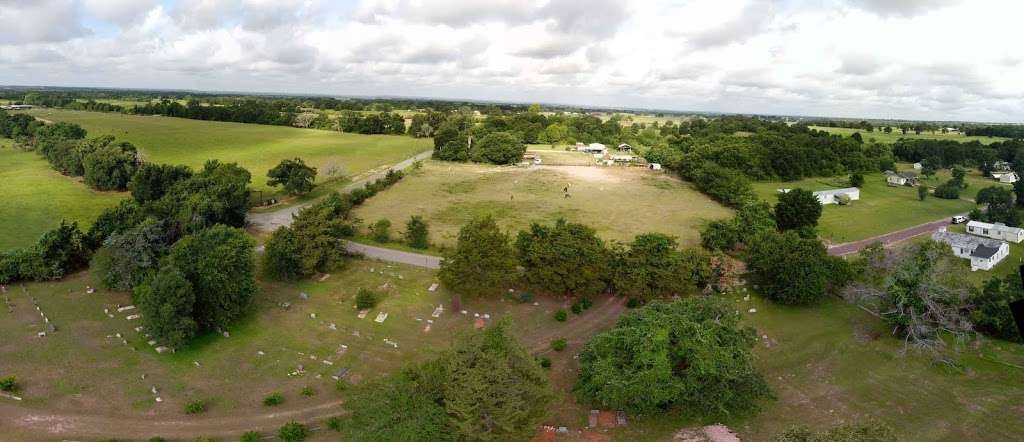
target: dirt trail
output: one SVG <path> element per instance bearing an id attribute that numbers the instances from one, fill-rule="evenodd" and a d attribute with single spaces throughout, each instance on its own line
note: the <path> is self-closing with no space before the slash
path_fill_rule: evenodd
<path id="1" fill-rule="evenodd" d="M 880 235 L 862 240 L 828 246 L 828 254 L 832 256 L 841 256 L 859 252 L 869 245 L 875 242 L 880 242 L 886 246 L 926 233 L 929 233 L 951 224 L 951 220 L 952 216 L 939 220 L 919 225 L 905 229 Z"/>
<path id="2" fill-rule="evenodd" d="M 552 339 L 565 338 L 570 344 L 583 342 L 598 332 L 613 327 L 618 318 L 626 308 L 626 297 L 612 296 L 589 309 L 581 315 L 575 316 L 568 324 L 572 326 L 566 331 L 558 330 L 546 332 L 534 337 L 528 338 L 525 344 L 530 352 L 540 354 L 550 350 Z"/>

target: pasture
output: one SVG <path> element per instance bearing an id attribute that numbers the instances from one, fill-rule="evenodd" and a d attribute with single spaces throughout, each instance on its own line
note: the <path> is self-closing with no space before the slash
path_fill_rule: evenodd
<path id="1" fill-rule="evenodd" d="M 861 190 L 860 201 L 853 201 L 849 206 L 831 205 L 824 206 L 818 225 L 819 235 L 834 244 L 860 240 L 933 221 L 956 214 L 966 213 L 974 207 L 974 203 L 965 199 L 947 200 L 930 196 L 923 201 L 918 200 L 917 187 L 892 187 L 887 185 L 885 178 L 881 173 L 865 174 L 865 183 Z M 849 187 L 846 176 L 827 178 L 809 178 L 794 182 L 754 182 L 753 187 L 758 197 L 774 205 L 777 201 L 777 188 L 801 188 L 812 191 Z M 963 196 L 973 198 L 970 186 Z M 926 185 L 938 185 L 929 181 Z"/>
<path id="2" fill-rule="evenodd" d="M 104 209 L 115 205 L 122 199 L 127 197 L 127 193 L 94 191 L 77 178 L 67 177 L 53 170 L 44 158 L 33 152 L 22 151 L 11 147 L 11 140 L 0 138 L 0 181 L 3 185 L 4 204 L 0 208 L 0 251 L 32 245 L 45 232 L 57 227 L 62 219 L 77 221 L 84 231 Z"/>
<path id="3" fill-rule="evenodd" d="M 523 168 L 428 161 L 417 171 L 356 209 L 353 213 L 368 226 L 380 218 L 388 219 L 396 230 L 400 230 L 411 215 L 420 215 L 429 223 L 431 244 L 444 247 L 454 245 L 459 227 L 475 216 L 489 214 L 494 216 L 502 228 L 514 231 L 528 227 L 531 222 L 551 223 L 560 218 L 589 225 L 605 240 L 630 241 L 637 233 L 660 232 L 678 237 L 682 244 L 693 245 L 699 242 L 699 228 L 705 220 L 729 217 L 732 211 L 716 203 L 672 175 L 653 172 L 642 168 L 579 166 L 538 166 Z M 563 192 L 567 186 L 569 198 Z"/>
<path id="4" fill-rule="evenodd" d="M 904 135 L 899 130 L 894 128 L 893 132 L 889 133 L 885 133 L 878 130 L 878 128 L 873 132 L 868 132 L 863 130 L 848 128 L 838 128 L 815 126 L 810 126 L 810 128 L 844 136 L 849 136 L 858 131 L 862 136 L 865 142 L 875 141 L 881 143 L 891 144 L 903 138 L 912 139 L 950 140 L 962 142 L 978 141 L 983 144 L 989 144 L 1007 139 L 999 137 L 977 136 L 969 136 L 959 133 L 949 133 L 945 134 L 938 132 L 934 133 L 928 132 L 924 132 L 917 134 L 910 132 Z"/>
<path id="5" fill-rule="evenodd" d="M 194 120 L 154 116 L 140 116 L 111 113 L 49 109 L 33 109 L 31 115 L 50 121 L 65 121 L 79 124 L 93 136 L 109 134 L 138 146 L 144 160 L 157 163 L 184 164 L 198 169 L 208 160 L 215 159 L 227 162 L 237 162 L 252 173 L 253 190 L 274 192 L 267 184 L 266 172 L 284 159 L 299 157 L 319 170 L 318 183 L 343 182 L 375 169 L 395 163 L 432 148 L 431 140 L 403 136 L 361 135 L 327 131 L 275 126 Z"/>

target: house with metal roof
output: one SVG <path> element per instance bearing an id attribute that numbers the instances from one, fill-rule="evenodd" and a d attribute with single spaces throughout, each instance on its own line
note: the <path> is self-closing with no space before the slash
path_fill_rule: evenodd
<path id="1" fill-rule="evenodd" d="M 1014 243 L 1019 243 L 1024 240 L 1024 229 L 1016 227 L 1007 226 L 1002 223 L 986 223 L 972 220 L 967 223 L 966 230 L 969 233 L 990 238 L 1002 240 Z"/>
<path id="2" fill-rule="evenodd" d="M 842 203 L 847 197 L 849 201 L 855 201 L 860 199 L 860 189 L 855 187 L 827 190 L 813 192 L 813 194 L 818 200 L 821 205 L 838 204 Z"/>
<path id="3" fill-rule="evenodd" d="M 932 234 L 932 240 L 943 242 L 949 245 L 956 256 L 970 261 L 971 271 L 982 270 L 990 270 L 1009 255 L 1009 247 L 1008 242 L 964 234 L 949 232 L 942 228 Z"/>

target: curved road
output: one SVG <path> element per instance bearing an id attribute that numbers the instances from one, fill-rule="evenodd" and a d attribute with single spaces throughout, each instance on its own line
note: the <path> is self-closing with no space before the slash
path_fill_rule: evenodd
<path id="1" fill-rule="evenodd" d="M 268 212 L 250 212 L 245 220 L 252 229 L 262 232 L 270 232 L 278 227 L 290 225 L 294 216 L 302 209 L 314 204 L 320 199 L 304 202 L 304 203 Z M 386 175 L 387 170 L 402 170 L 409 167 L 416 162 L 430 158 L 433 150 L 420 153 L 396 164 L 383 171 L 349 184 L 342 188 L 340 192 L 350 192 Z"/>

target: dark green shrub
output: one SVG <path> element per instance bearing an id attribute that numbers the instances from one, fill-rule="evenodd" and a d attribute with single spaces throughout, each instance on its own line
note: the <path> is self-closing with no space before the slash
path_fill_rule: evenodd
<path id="1" fill-rule="evenodd" d="M 262 440 L 260 433 L 256 431 L 249 431 L 241 435 L 240 442 L 258 442 Z"/>
<path id="2" fill-rule="evenodd" d="M 206 411 L 206 405 L 204 401 L 199 400 L 195 400 L 187 403 L 185 406 L 184 410 L 186 414 L 197 414 L 202 413 Z"/>
<path id="3" fill-rule="evenodd" d="M 310 431 L 305 426 L 294 421 L 282 425 L 278 432 L 278 438 L 284 442 L 300 442 L 306 439 L 310 435 Z"/>
<path id="4" fill-rule="evenodd" d="M 561 352 L 562 351 L 567 347 L 567 342 L 565 338 L 558 338 L 560 339 L 553 340 L 551 343 L 551 347 L 553 350 Z"/>
<path id="5" fill-rule="evenodd" d="M 14 376 L 9 376 L 4 378 L 0 379 L 0 390 L 12 393 L 17 391 L 19 387 Z"/>
<path id="6" fill-rule="evenodd" d="M 381 219 L 377 221 L 370 227 L 371 237 L 374 241 L 381 243 L 387 243 L 390 239 L 390 234 L 389 230 L 391 226 L 391 222 L 386 219 Z"/>
<path id="7" fill-rule="evenodd" d="M 379 298 L 377 294 L 367 289 L 360 289 L 356 296 L 356 307 L 361 310 L 368 309 L 375 307 L 379 301 Z"/>
<path id="8" fill-rule="evenodd" d="M 284 400 L 283 396 L 279 393 L 275 392 L 263 399 L 263 404 L 266 406 L 276 406 L 282 404 Z"/>
<path id="9" fill-rule="evenodd" d="M 555 320 L 561 322 L 565 322 L 568 318 L 568 313 L 563 309 L 559 309 L 559 310 L 555 312 L 554 317 Z"/>
<path id="10" fill-rule="evenodd" d="M 540 358 L 539 361 L 540 366 L 544 368 L 550 368 L 552 363 L 550 358 L 545 356 Z"/>
<path id="11" fill-rule="evenodd" d="M 315 389 L 311 388 L 313 387 L 305 386 L 301 391 L 301 395 L 307 397 L 311 397 L 315 395 L 316 393 Z"/>
<path id="12" fill-rule="evenodd" d="M 582 305 L 578 302 L 576 302 L 571 305 L 571 312 L 578 315 L 582 313 L 583 309 Z"/>
<path id="13" fill-rule="evenodd" d="M 325 422 L 325 426 L 330 430 L 337 432 L 341 432 L 341 422 L 342 424 L 341 417 L 335 416 L 328 418 Z"/>

